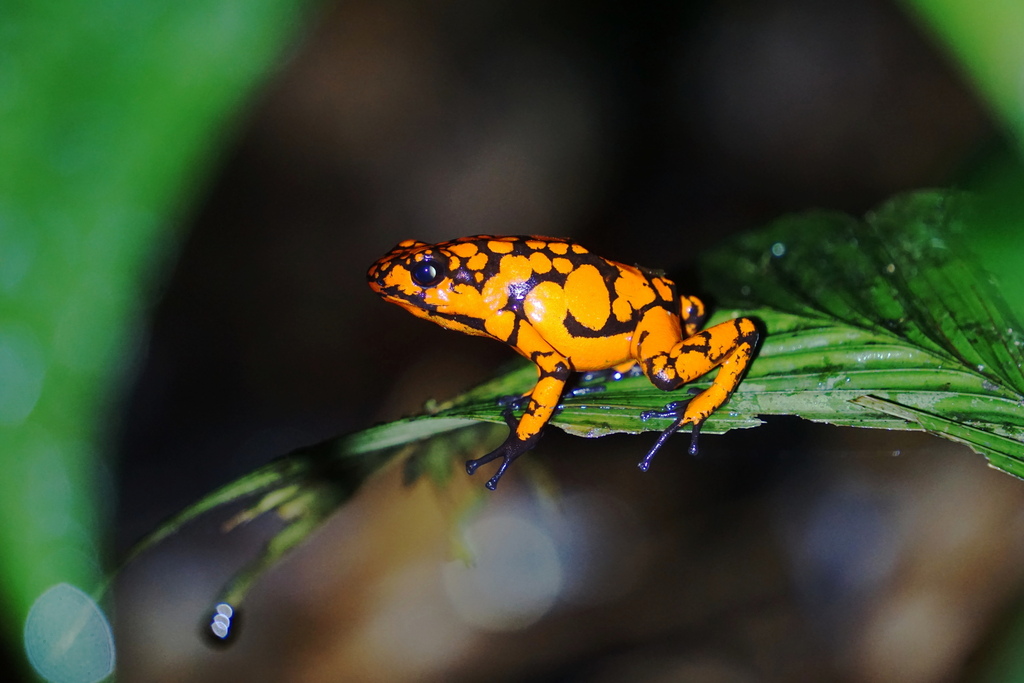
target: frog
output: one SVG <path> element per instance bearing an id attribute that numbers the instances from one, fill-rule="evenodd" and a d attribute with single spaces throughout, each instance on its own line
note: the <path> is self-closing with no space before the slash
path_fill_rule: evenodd
<path id="1" fill-rule="evenodd" d="M 707 309 L 698 297 L 678 294 L 675 283 L 662 273 L 609 260 L 568 239 L 532 235 L 475 235 L 432 244 L 412 239 L 401 241 L 367 270 L 368 286 L 381 298 L 446 329 L 499 340 L 536 365 L 538 379 L 530 391 L 506 403 L 503 414 L 510 433 L 495 450 L 465 463 L 470 476 L 483 465 L 501 459 L 497 472 L 484 485 L 493 491 L 513 461 L 534 447 L 558 408 L 571 378 L 578 373 L 643 374 L 659 389 L 673 391 L 719 368 L 709 386 L 683 400 L 669 402 L 662 411 L 645 411 L 640 418 L 661 417 L 673 419 L 638 465 L 645 472 L 668 437 L 687 424 L 691 425 L 690 453 L 697 454 L 697 439 L 704 421 L 730 398 L 753 360 L 761 334 L 753 318 L 738 317 L 701 330 Z"/>

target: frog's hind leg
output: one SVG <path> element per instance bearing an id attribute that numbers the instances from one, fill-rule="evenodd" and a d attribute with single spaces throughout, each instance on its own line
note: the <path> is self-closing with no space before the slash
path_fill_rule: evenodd
<path id="1" fill-rule="evenodd" d="M 703 323 L 706 317 L 706 310 L 702 301 L 696 297 L 684 296 L 680 296 L 680 318 L 683 325 L 684 335 L 688 337 L 695 334 Z"/>
<path id="2" fill-rule="evenodd" d="M 660 417 L 675 418 L 674 422 L 661 436 L 639 465 L 643 471 L 649 468 L 651 460 L 670 435 L 686 423 L 693 424 L 690 452 L 696 454 L 699 429 L 709 416 L 725 402 L 738 385 L 751 361 L 759 336 L 755 323 L 750 318 L 738 318 L 714 326 L 669 346 L 665 342 L 668 335 L 665 330 L 654 326 L 650 334 L 643 335 L 638 347 L 645 373 L 655 385 L 664 390 L 672 390 L 703 375 L 717 367 L 719 371 L 709 387 L 690 399 L 669 404 L 664 411 L 648 411 L 641 418 Z"/>

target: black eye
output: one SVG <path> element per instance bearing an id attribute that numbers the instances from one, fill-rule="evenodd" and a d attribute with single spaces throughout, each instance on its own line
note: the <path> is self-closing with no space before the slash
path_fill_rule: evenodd
<path id="1" fill-rule="evenodd" d="M 421 287 L 431 287 L 438 284 L 445 276 L 445 271 L 442 265 L 438 261 L 430 260 L 426 260 L 413 265 L 411 275 L 414 282 Z"/>

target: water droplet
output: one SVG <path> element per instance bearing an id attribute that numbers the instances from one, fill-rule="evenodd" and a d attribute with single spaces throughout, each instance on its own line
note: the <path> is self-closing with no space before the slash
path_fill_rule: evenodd
<path id="1" fill-rule="evenodd" d="M 980 372 L 984 372 L 985 370 L 985 366 L 982 364 L 978 364 L 976 367 L 977 371 Z"/>
<path id="2" fill-rule="evenodd" d="M 772 255 L 776 257 L 780 257 L 784 255 L 786 251 L 786 246 L 780 242 L 775 242 L 771 247 L 771 251 Z"/>
<path id="3" fill-rule="evenodd" d="M 889 263 L 885 268 L 885 269 L 888 274 L 892 274 L 896 271 L 896 267 L 894 263 Z"/>
<path id="4" fill-rule="evenodd" d="M 226 646 L 232 644 L 238 636 L 240 613 L 229 603 L 224 602 L 216 605 L 212 614 L 210 622 L 204 631 L 208 642 L 218 646 Z"/>
<path id="5" fill-rule="evenodd" d="M 115 646 L 110 624 L 100 607 L 92 598 L 79 589 L 67 583 L 61 583 L 50 588 L 36 599 L 26 618 L 23 636 L 25 649 L 30 662 L 38 674 L 52 683 L 96 683 L 113 673 L 115 662 Z"/>

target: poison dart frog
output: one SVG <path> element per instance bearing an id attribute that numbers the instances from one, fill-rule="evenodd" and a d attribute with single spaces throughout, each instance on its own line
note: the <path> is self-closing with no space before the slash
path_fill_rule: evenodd
<path id="1" fill-rule="evenodd" d="M 505 417 L 510 429 L 507 439 L 493 452 L 465 463 L 470 476 L 481 465 L 501 457 L 503 463 L 486 485 L 492 491 L 513 460 L 535 445 L 560 402 L 571 373 L 610 370 L 625 372 L 638 369 L 659 389 L 672 391 L 717 367 L 721 368 L 710 386 L 690 399 L 667 404 L 665 412 L 653 411 L 642 415 L 675 418 L 639 464 L 645 472 L 664 441 L 684 424 L 692 424 L 690 453 L 696 453 L 700 426 L 731 395 L 749 365 L 760 335 L 752 319 L 739 317 L 698 332 L 705 311 L 703 303 L 695 297 L 677 295 L 675 284 L 661 274 L 605 259 L 566 239 L 535 236 L 497 236 L 479 235 L 436 244 L 405 239 L 370 267 L 367 276 L 371 289 L 384 299 L 447 329 L 498 339 L 537 365 L 538 383 L 514 404 L 506 406 Z M 517 421 L 512 406 L 524 408 Z"/>

